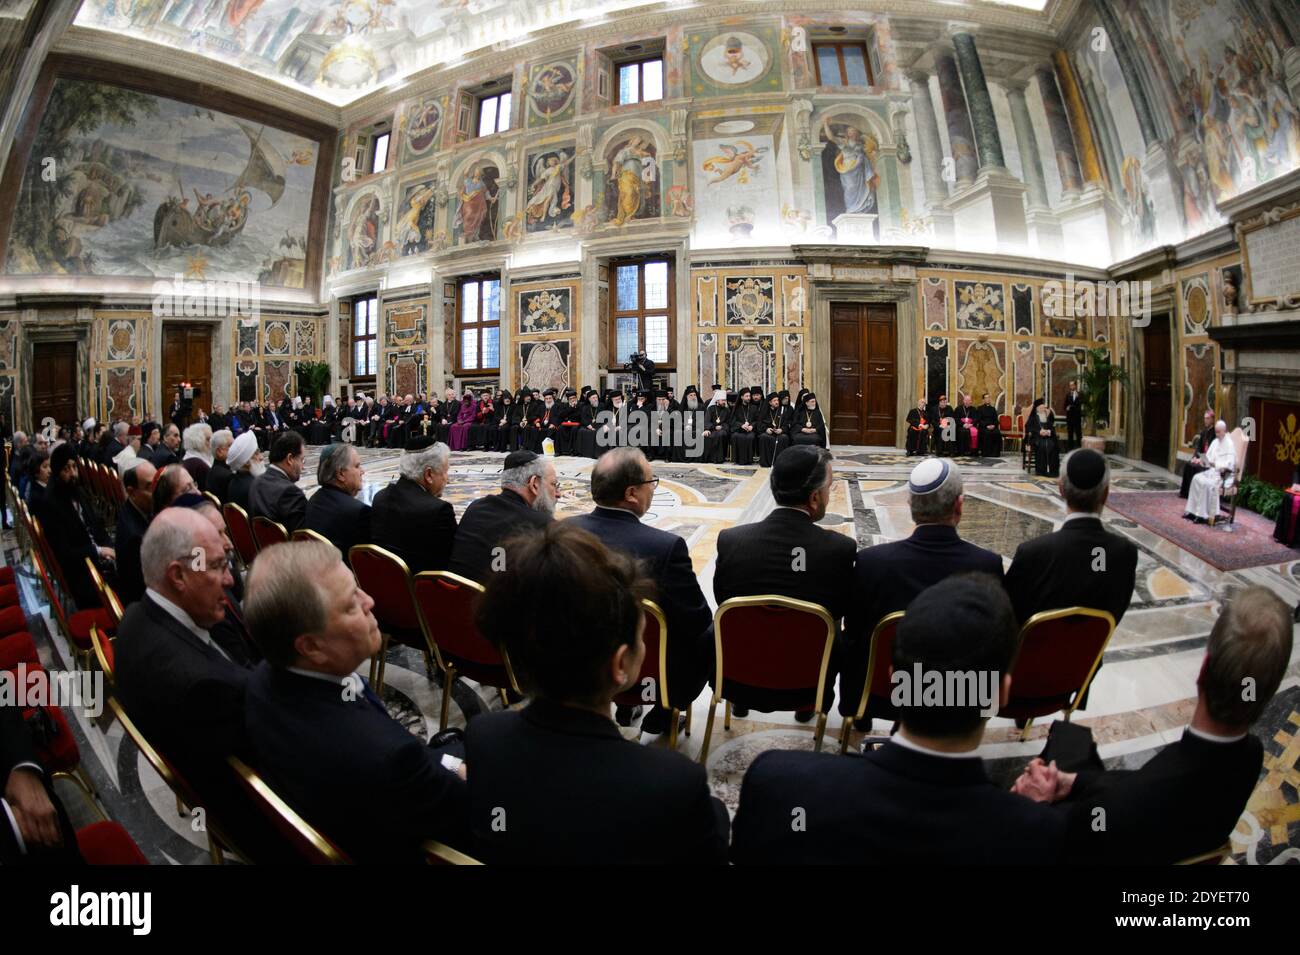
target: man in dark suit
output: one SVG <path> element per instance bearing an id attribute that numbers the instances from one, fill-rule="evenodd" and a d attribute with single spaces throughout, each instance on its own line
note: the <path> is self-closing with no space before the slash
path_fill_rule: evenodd
<path id="1" fill-rule="evenodd" d="M 840 676 L 840 714 L 846 716 L 854 715 L 861 701 L 873 629 L 883 617 L 896 611 L 909 610 L 920 592 L 949 576 L 968 571 L 985 573 L 1002 580 L 1002 557 L 959 538 L 957 531 L 964 504 L 962 475 L 952 460 L 944 458 L 928 458 L 913 469 L 908 483 L 911 517 L 916 526 L 908 539 L 863 548 L 857 553 L 853 590 L 857 598 L 846 619 L 844 653 Z M 895 715 L 888 700 L 872 698 L 865 715 L 892 719 Z M 860 728 L 869 731 L 869 721 Z M 961 622 L 954 616 L 954 625 Z"/>
<path id="2" fill-rule="evenodd" d="M 420 842 L 433 838 L 465 849 L 465 787 L 455 770 L 444 767 L 440 753 L 390 717 L 381 702 L 355 671 L 380 649 L 381 641 L 371 597 L 361 590 L 334 547 L 314 541 L 277 545 L 261 552 L 250 574 L 245 610 L 248 627 L 267 656 L 250 678 L 244 707 L 255 767 L 278 794 L 358 862 L 412 862 L 421 859 Z"/>
<path id="3" fill-rule="evenodd" d="M 308 503 L 303 527 L 321 534 L 338 548 L 346 564 L 352 546 L 371 542 L 371 507 L 355 497 L 364 485 L 364 469 L 361 464 L 359 453 L 353 445 L 334 443 L 323 448 L 320 454 L 317 471 L 318 489 Z"/>
<path id="4" fill-rule="evenodd" d="M 243 755 L 247 751 L 243 720 L 243 693 L 250 671 L 232 660 L 212 639 L 210 630 L 226 616 L 226 589 L 234 584 L 223 544 L 213 524 L 189 508 L 173 507 L 160 512 L 152 522 L 142 544 L 141 559 L 147 590 L 143 599 L 127 608 L 115 642 L 115 688 L 118 698 L 143 735 L 169 759 L 223 821 L 222 809 L 242 804 L 224 759 L 230 754 Z"/>
<path id="5" fill-rule="evenodd" d="M 526 708 L 482 715 L 470 721 L 466 735 L 471 827 L 482 859 L 489 863 L 565 865 L 704 864 L 725 862 L 728 826 L 726 811 L 710 793 L 705 770 L 682 754 L 625 740 L 609 716 L 611 699 L 636 685 L 646 650 L 640 599 L 654 590 L 642 567 L 628 555 L 605 547 L 573 519 L 552 523 L 512 541 L 503 572 L 491 574 L 476 617 L 481 633 L 507 652 L 532 700 Z M 541 612 L 559 593 L 564 595 L 562 612 Z"/>
<path id="6" fill-rule="evenodd" d="M 671 701 L 680 708 L 688 707 L 705 685 L 713 652 L 712 614 L 697 579 L 684 538 L 641 523 L 640 517 L 648 510 L 658 482 L 644 453 L 639 448 L 615 447 L 599 458 L 591 471 L 591 490 L 596 507 L 591 513 L 572 518 L 575 525 L 595 535 L 603 544 L 644 562 L 657 590 L 656 600 L 666 616 L 669 649 L 668 680 Z M 668 729 L 669 711 L 657 705 L 642 721 L 642 733 L 659 734 Z M 622 721 L 630 725 L 632 714 L 620 706 Z"/>
<path id="7" fill-rule="evenodd" d="M 211 444 L 213 463 L 208 473 L 206 490 L 214 495 L 224 504 L 228 499 L 228 489 L 234 473 L 229 466 L 227 458 L 234 439 L 233 433 L 226 429 L 214 431 Z"/>
<path id="8" fill-rule="evenodd" d="M 468 506 L 457 528 L 448 569 L 461 576 L 482 583 L 502 568 L 503 552 L 500 545 L 506 538 L 521 530 L 546 524 L 553 519 L 558 486 L 553 461 L 530 451 L 516 451 L 506 456 L 503 468 L 501 494 L 476 499 Z"/>
<path id="9" fill-rule="evenodd" d="M 1203 416 L 1203 428 L 1197 435 L 1192 444 L 1192 457 L 1184 466 L 1181 477 L 1180 497 L 1184 499 L 1188 498 L 1191 482 L 1196 475 L 1208 468 L 1203 457 L 1216 437 L 1215 426 L 1215 415 L 1212 409 L 1207 409 Z"/>
<path id="10" fill-rule="evenodd" d="M 1004 581 L 1021 625 L 1036 613 L 1073 606 L 1082 606 L 1108 611 L 1118 625 L 1131 601 L 1135 584 L 1137 548 L 1129 539 L 1105 530 L 1100 517 L 1109 491 L 1109 469 L 1104 455 L 1090 449 L 1079 449 L 1066 456 L 1058 481 L 1059 493 L 1067 505 L 1067 514 L 1059 530 L 1019 544 Z"/>
<path id="11" fill-rule="evenodd" d="M 118 421 L 112 425 L 112 437 L 97 460 L 109 468 L 115 468 L 115 457 L 125 450 L 128 439 L 128 433 L 131 425 L 124 421 Z"/>
<path id="12" fill-rule="evenodd" d="M 429 570 L 445 570 L 449 563 L 457 531 L 456 518 L 452 505 L 439 497 L 448 480 L 449 447 L 422 435 L 412 435 L 399 461 L 400 479 L 376 493 L 371 508 L 371 531 L 373 542 L 403 559 L 412 575 Z"/>
<path id="13" fill-rule="evenodd" d="M 149 458 L 157 470 L 161 470 L 170 464 L 181 462 L 181 434 L 175 424 L 169 424 L 166 428 L 161 442 L 153 451 Z"/>
<path id="14" fill-rule="evenodd" d="M 812 445 L 794 445 L 783 450 L 774 463 L 769 483 L 777 506 L 764 520 L 723 530 L 719 535 L 713 585 L 715 599 L 719 605 L 732 597 L 772 594 L 807 601 L 824 607 L 836 620 L 837 631 L 851 602 L 856 545 L 853 539 L 817 525 L 825 515 L 833 483 L 832 454 L 826 449 Z M 812 718 L 812 711 L 801 711 L 795 717 L 802 722 Z M 747 707 L 733 706 L 734 715 L 747 716 Z M 833 669 L 826 690 L 833 692 Z"/>
<path id="15" fill-rule="evenodd" d="M 1038 801 L 1053 802 L 1070 818 L 1066 860 L 1092 864 L 1166 865 L 1219 848 L 1233 831 L 1259 779 L 1263 756 L 1261 740 L 1250 732 L 1275 693 L 1289 664 L 1293 640 L 1290 608 L 1269 589 L 1256 586 L 1239 592 L 1218 618 L 1210 635 L 1197 686 L 1197 706 L 1185 733 L 1136 770 L 1105 770 L 1094 756 L 1082 768 L 1057 765 L 1050 748 L 1031 764 L 1012 789 Z"/>
<path id="16" fill-rule="evenodd" d="M 35 515 L 42 523 L 45 536 L 79 610 L 93 609 L 100 606 L 99 593 L 85 564 L 87 556 L 98 564 L 115 559 L 115 551 L 109 544 L 108 535 L 94 509 L 83 499 L 78 487 L 78 470 L 74 446 L 68 441 L 54 449 L 50 456 L 50 478 L 48 490 Z"/>
<path id="17" fill-rule="evenodd" d="M 13 705 L 0 705 L 0 865 L 75 865 L 84 862 L 78 851 L 74 828 L 52 787 L 50 776 L 42 766 L 21 707 Z"/>
<path id="18" fill-rule="evenodd" d="M 780 750 L 760 754 L 745 775 L 734 825 L 732 860 L 741 864 L 965 865 L 1054 863 L 1060 858 L 1067 820 L 1028 799 L 994 786 L 976 752 L 982 741 L 985 722 L 1008 697 L 1017 630 L 1009 601 L 995 578 L 980 574 L 961 574 L 923 590 L 898 628 L 893 647 L 893 697 L 897 700 L 901 729 L 886 744 L 860 758 Z M 937 699 L 924 687 L 941 678 Z"/>
<path id="19" fill-rule="evenodd" d="M 276 438 L 270 452 L 270 465 L 263 474 L 254 480 L 249 497 L 250 517 L 265 516 L 283 525 L 289 533 L 302 526 L 306 516 L 307 502 L 305 495 L 296 483 L 301 476 L 305 455 L 304 440 L 295 432 L 287 431 Z"/>
<path id="20" fill-rule="evenodd" d="M 157 471 L 148 460 L 139 460 L 122 475 L 126 500 L 118 512 L 115 538 L 117 594 L 125 606 L 144 598 L 145 586 L 141 564 L 141 546 L 153 512 L 151 486 Z"/>
<path id="21" fill-rule="evenodd" d="M 1067 439 L 1070 448 L 1077 448 L 1081 445 L 1082 431 L 1082 417 L 1083 407 L 1082 396 L 1077 387 L 1077 381 L 1071 379 L 1069 390 L 1066 395 L 1064 407 L 1067 423 Z"/>

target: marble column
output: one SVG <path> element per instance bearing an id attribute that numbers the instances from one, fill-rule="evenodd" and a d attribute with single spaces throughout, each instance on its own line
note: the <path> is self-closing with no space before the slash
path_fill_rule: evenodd
<path id="1" fill-rule="evenodd" d="M 959 185 L 967 185 L 973 182 L 978 169 L 973 133 L 966 100 L 961 84 L 956 61 L 950 52 L 941 52 L 935 57 L 936 68 L 949 139 L 950 150 L 956 181 Z"/>
<path id="2" fill-rule="evenodd" d="M 1102 21 L 1103 26 L 1114 50 L 1123 77 L 1136 113 L 1144 144 L 1148 145 L 1159 139 L 1145 90 L 1136 63 L 1131 45 L 1111 7 L 1112 0 L 1094 0 L 1094 4 Z"/>
<path id="3" fill-rule="evenodd" d="M 1103 104 L 1095 88 L 1091 71 L 1085 65 L 1078 68 L 1077 73 L 1080 87 L 1089 116 L 1095 120 L 1093 126 L 1098 142 L 1103 178 L 1113 191 L 1118 191 L 1120 187 L 1120 159 L 1117 153 L 1118 145 L 1111 139 L 1106 122 L 1106 115 Z"/>
<path id="4" fill-rule="evenodd" d="M 1024 80 L 1006 81 L 1003 85 L 1007 91 L 1022 169 L 1022 177 L 1028 188 L 1027 198 L 1030 207 L 1050 208 L 1050 204 L 1036 138 L 1025 97 L 1026 84 Z"/>
<path id="5" fill-rule="evenodd" d="M 1070 124 L 1074 134 L 1081 170 L 1085 183 L 1101 185 L 1102 173 L 1091 125 L 1068 54 L 1059 48 L 1053 55 L 1062 95 L 1069 117 Z"/>
<path id="6" fill-rule="evenodd" d="M 1054 73 L 1049 66 L 1043 65 L 1035 73 L 1038 82 L 1063 192 L 1067 196 L 1076 195 L 1083 188 L 1074 141 Z"/>
<path id="7" fill-rule="evenodd" d="M 1005 162 L 991 99 L 973 36 L 967 33 L 956 33 L 952 38 L 965 92 L 979 156 L 979 167 L 981 171 L 985 169 L 1005 169 Z"/>
<path id="8" fill-rule="evenodd" d="M 912 111 L 917 131 L 918 145 L 927 203 L 933 207 L 947 199 L 949 192 L 947 183 L 943 177 L 942 162 L 943 156 L 942 145 L 929 87 L 929 75 L 923 71 L 918 70 L 910 73 Z"/>

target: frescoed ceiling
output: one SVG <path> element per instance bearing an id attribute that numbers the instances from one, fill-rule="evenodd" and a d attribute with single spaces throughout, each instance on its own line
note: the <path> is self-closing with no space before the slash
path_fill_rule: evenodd
<path id="1" fill-rule="evenodd" d="M 534 32 L 565 23 L 585 21 L 652 2 L 648 0 L 85 0 L 75 22 L 77 26 L 101 29 L 201 55 L 284 82 L 336 104 L 345 104 L 427 67 L 453 61 L 474 51 L 510 43 Z"/>

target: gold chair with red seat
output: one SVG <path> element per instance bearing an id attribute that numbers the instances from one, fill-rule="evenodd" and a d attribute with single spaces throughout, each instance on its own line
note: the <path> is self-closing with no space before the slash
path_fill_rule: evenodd
<path id="1" fill-rule="evenodd" d="M 718 701 L 727 700 L 724 729 L 730 729 L 731 703 L 766 709 L 766 699 L 755 695 L 756 690 L 780 693 L 786 708 L 794 710 L 813 708 L 817 714 L 815 749 L 820 752 L 826 724 L 825 691 L 836 626 L 826 609 L 813 603 L 775 595 L 760 595 L 731 598 L 719 606 L 715 614 L 715 686 L 699 760 L 702 764 L 707 758 Z"/>
<path id="2" fill-rule="evenodd" d="M 431 677 L 435 649 L 424 627 L 413 589 L 409 568 L 400 557 L 375 544 L 354 545 L 349 552 L 350 564 L 359 586 L 374 599 L 373 612 L 378 622 L 383 639 L 380 650 L 371 663 L 370 680 L 374 691 L 378 696 L 382 691 L 388 646 L 391 640 L 425 653 L 427 667 Z"/>
<path id="3" fill-rule="evenodd" d="M 113 642 L 96 627 L 92 627 L 91 634 L 91 641 L 95 657 L 110 687 L 115 683 L 115 658 Z"/>
<path id="4" fill-rule="evenodd" d="M 284 525 L 262 515 L 258 515 L 252 519 L 252 532 L 257 544 L 259 551 L 279 543 L 284 543 L 290 540 L 289 534 Z"/>
<path id="5" fill-rule="evenodd" d="M 897 628 L 905 614 L 902 610 L 887 615 L 877 622 L 870 639 L 869 652 L 862 695 L 853 716 L 846 718 L 841 734 L 840 753 L 846 753 L 852 729 L 865 717 L 873 698 L 879 701 L 879 707 L 893 709 L 889 701 L 892 689 L 890 674 L 892 663 L 892 646 Z"/>
<path id="6" fill-rule="evenodd" d="M 149 865 L 148 860 L 125 828 L 118 823 L 105 818 L 78 829 L 76 835 L 78 849 L 87 865 L 98 866 Z"/>
<path id="7" fill-rule="evenodd" d="M 19 603 L 0 608 L 0 639 L 12 633 L 24 632 L 28 631 L 25 612 Z"/>
<path id="8" fill-rule="evenodd" d="M 32 552 L 33 568 L 40 578 L 51 608 L 60 627 L 67 638 L 78 664 L 84 668 L 89 668 L 91 649 L 90 629 L 96 626 L 106 632 L 114 632 L 108 612 L 101 607 L 80 610 L 67 614 L 56 588 L 47 568 L 38 553 Z"/>
<path id="9" fill-rule="evenodd" d="M 669 748 L 674 750 L 677 744 L 679 716 L 683 703 L 686 708 L 685 734 L 690 736 L 691 722 L 690 701 L 673 700 L 667 675 L 668 633 L 666 618 L 661 608 L 652 600 L 642 599 L 645 621 L 643 640 L 646 650 L 635 686 L 613 699 L 620 706 L 634 707 L 649 703 L 663 707 L 670 711 Z M 648 699 L 645 692 L 648 685 L 656 690 Z"/>
<path id="10" fill-rule="evenodd" d="M 124 611 L 120 601 L 112 587 L 106 582 L 93 561 L 88 556 L 85 560 L 93 583 L 100 597 L 102 609 L 106 612 L 110 624 L 108 628 L 110 634 L 114 634 L 122 619 Z"/>
<path id="11" fill-rule="evenodd" d="M 1023 428 L 1019 432 L 1013 428 L 1012 417 L 1008 414 L 1000 414 L 998 417 L 999 430 L 1004 446 L 1008 451 L 1015 450 L 1015 445 L 1023 439 Z"/>
<path id="12" fill-rule="evenodd" d="M 24 630 L 0 636 L 0 671 L 16 671 L 18 664 L 23 663 L 27 664 L 30 670 L 32 664 L 39 664 L 39 655 L 33 639 L 30 633 Z"/>
<path id="13" fill-rule="evenodd" d="M 246 511 L 238 504 L 231 502 L 222 506 L 221 510 L 230 537 L 238 556 L 245 567 L 251 566 L 258 550 L 258 544 Z"/>
<path id="14" fill-rule="evenodd" d="M 301 862 L 314 865 L 334 865 L 351 864 L 351 860 L 330 840 L 301 816 L 287 803 L 252 769 L 236 757 L 232 756 L 226 759 L 235 773 L 244 792 L 258 808 L 283 840 L 283 845 L 275 848 Z M 284 861 L 279 857 L 265 861 Z M 258 858 L 249 861 L 258 862 Z"/>
<path id="15" fill-rule="evenodd" d="M 291 538 L 292 541 L 314 541 L 320 543 L 331 543 L 328 539 L 318 532 L 307 528 L 299 528 L 292 533 Z"/>
<path id="16" fill-rule="evenodd" d="M 457 677 L 465 676 L 482 685 L 497 688 L 504 704 L 509 702 L 505 691 L 521 692 L 507 658 L 480 633 L 474 619 L 475 602 L 485 589 L 476 582 L 447 571 L 425 571 L 415 576 L 413 583 L 416 605 L 437 665 L 444 677 L 439 731 L 446 729 L 452 688 Z"/>
<path id="17" fill-rule="evenodd" d="M 1017 654 L 1012 664 L 1010 698 L 997 715 L 1024 722 L 1020 740 L 1026 740 L 1034 718 L 1062 711 L 1067 722 L 1087 690 L 1115 628 L 1115 621 L 1108 612 L 1084 607 L 1071 607 L 1030 616 L 1021 629 Z"/>

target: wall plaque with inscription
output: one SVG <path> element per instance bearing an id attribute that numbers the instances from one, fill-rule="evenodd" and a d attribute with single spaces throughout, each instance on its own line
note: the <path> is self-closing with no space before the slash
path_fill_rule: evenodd
<path id="1" fill-rule="evenodd" d="M 1252 305 L 1267 305 L 1283 300 L 1300 297 L 1300 206 L 1278 214 L 1278 210 L 1239 226 L 1244 264 L 1249 291 L 1249 300 Z"/>

